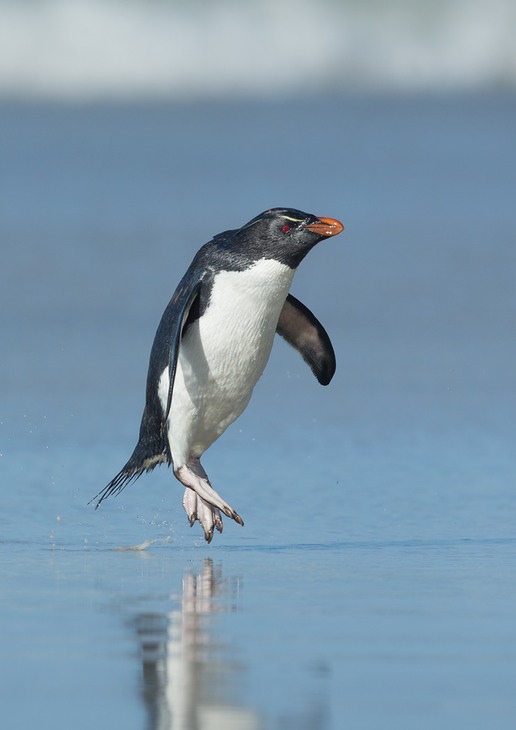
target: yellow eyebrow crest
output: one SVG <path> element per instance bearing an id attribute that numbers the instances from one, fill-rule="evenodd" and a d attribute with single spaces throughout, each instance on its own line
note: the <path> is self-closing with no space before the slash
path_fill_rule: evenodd
<path id="1" fill-rule="evenodd" d="M 301 222 L 302 219 L 298 219 L 285 215 L 281 215 L 280 217 L 287 220 L 294 222 Z"/>

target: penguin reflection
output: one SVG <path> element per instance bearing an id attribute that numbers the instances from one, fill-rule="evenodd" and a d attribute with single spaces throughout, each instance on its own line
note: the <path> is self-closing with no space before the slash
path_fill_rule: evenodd
<path id="1" fill-rule="evenodd" d="M 147 613 L 137 617 L 137 629 L 141 644 L 143 663 L 143 697 L 148 713 L 150 730 L 196 730 L 201 727 L 207 730 L 238 728 L 242 730 L 259 730 L 260 725 L 255 714 L 231 701 L 231 694 L 238 692 L 237 681 L 241 668 L 229 659 L 227 649 L 211 635 L 211 613 L 232 609 L 227 600 L 220 604 L 213 599 L 223 591 L 236 592 L 237 586 L 222 580 L 221 571 L 214 568 L 212 560 L 206 559 L 200 575 L 188 574 L 184 577 L 180 609 L 166 613 Z"/>

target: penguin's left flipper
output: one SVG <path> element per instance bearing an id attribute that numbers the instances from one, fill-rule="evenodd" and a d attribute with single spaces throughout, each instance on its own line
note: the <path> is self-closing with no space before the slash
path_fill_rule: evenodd
<path id="1" fill-rule="evenodd" d="M 202 282 L 202 277 L 195 280 L 188 270 L 176 290 L 163 315 L 157 331 L 151 355 L 151 363 L 158 364 L 157 368 L 149 367 L 149 377 L 152 392 L 157 393 L 159 380 L 165 353 L 168 364 L 169 378 L 169 388 L 166 408 L 163 417 L 163 424 L 166 424 L 170 411 L 181 338 L 191 316 L 194 304 L 198 297 Z M 146 387 L 149 391 L 149 381 Z"/>
<path id="2" fill-rule="evenodd" d="M 317 379 L 322 385 L 328 385 L 333 377 L 336 367 L 336 360 L 334 350 L 327 332 L 310 310 L 301 302 L 289 293 L 281 311 L 276 332 L 299 352 L 304 360 L 309 366 Z"/>
<path id="3" fill-rule="evenodd" d="M 171 462 L 166 433 L 166 425 L 170 409 L 180 344 L 181 339 L 201 287 L 201 277 L 192 286 L 192 279 L 187 272 L 166 308 L 158 327 L 152 350 L 147 380 L 147 393 L 145 407 L 141 422 L 138 441 L 129 460 L 122 469 L 88 504 L 95 503 L 95 510 L 109 496 L 118 494 L 131 482 L 160 463 Z M 169 390 L 165 415 L 158 396 L 160 376 L 167 366 L 169 373 Z"/>

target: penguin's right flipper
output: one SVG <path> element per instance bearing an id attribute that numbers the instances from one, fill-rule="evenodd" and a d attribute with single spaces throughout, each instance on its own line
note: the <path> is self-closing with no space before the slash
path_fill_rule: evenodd
<path id="1" fill-rule="evenodd" d="M 318 381 L 323 385 L 328 385 L 334 375 L 336 367 L 336 360 L 334 350 L 327 332 L 322 325 L 308 308 L 289 293 L 281 311 L 276 331 L 281 336 L 300 353 L 304 361 L 308 364 Z"/>

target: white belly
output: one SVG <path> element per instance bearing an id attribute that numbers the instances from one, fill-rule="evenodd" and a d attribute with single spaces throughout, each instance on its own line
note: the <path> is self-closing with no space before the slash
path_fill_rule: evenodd
<path id="1" fill-rule="evenodd" d="M 190 326 L 181 344 L 169 420 L 169 440 L 174 467 L 178 467 L 187 461 L 190 456 L 200 456 L 244 410 L 269 358 L 279 316 L 292 281 L 294 271 L 285 265 L 273 260 L 261 260 L 245 272 L 221 272 L 215 278 L 208 307 L 204 315 Z M 160 398 L 162 405 L 166 406 L 168 387 L 168 370 L 164 370 L 160 380 Z"/>

